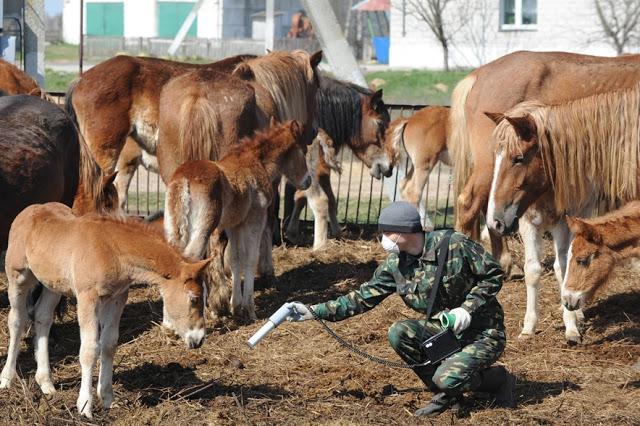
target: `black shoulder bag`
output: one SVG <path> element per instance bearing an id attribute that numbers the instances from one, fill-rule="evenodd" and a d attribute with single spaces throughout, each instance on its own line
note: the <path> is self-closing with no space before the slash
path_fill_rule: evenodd
<path id="1" fill-rule="evenodd" d="M 461 346 L 452 330 L 448 328 L 447 329 L 425 340 L 421 345 L 422 351 L 431 364 L 436 364 L 461 350 Z M 453 230 L 448 230 L 444 235 L 438 246 L 437 260 L 438 264 L 433 285 L 428 299 L 426 317 L 428 321 L 431 317 L 432 310 L 440 283 L 442 280 L 443 273 L 449 250 L 449 243 Z"/>

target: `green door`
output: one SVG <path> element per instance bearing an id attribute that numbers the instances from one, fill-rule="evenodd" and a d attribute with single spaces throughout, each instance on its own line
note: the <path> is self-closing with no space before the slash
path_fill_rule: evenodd
<path id="1" fill-rule="evenodd" d="M 192 9 L 195 3 L 196 2 L 166 2 L 158 2 L 158 22 L 159 28 L 158 35 L 162 38 L 174 38 L 182 25 L 188 14 Z M 197 37 L 197 17 L 187 32 L 187 37 Z"/>
<path id="2" fill-rule="evenodd" d="M 92 36 L 124 36 L 124 3 L 92 3 L 86 3 L 86 11 L 87 15 L 86 20 L 86 34 Z"/>

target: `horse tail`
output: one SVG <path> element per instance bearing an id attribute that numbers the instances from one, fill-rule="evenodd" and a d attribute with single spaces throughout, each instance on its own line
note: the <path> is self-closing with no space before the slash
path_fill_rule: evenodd
<path id="1" fill-rule="evenodd" d="M 454 192 L 456 199 L 462 191 L 471 173 L 473 164 L 473 160 L 471 156 L 471 142 L 465 110 L 466 102 L 469 94 L 472 89 L 477 78 L 474 74 L 470 74 L 458 83 L 454 89 L 452 94 L 451 105 L 451 112 L 449 118 L 450 129 L 448 144 L 448 149 L 452 152 L 452 156 L 454 169 Z"/>
<path id="2" fill-rule="evenodd" d="M 205 97 L 194 95 L 190 95 L 183 102 L 179 112 L 179 141 L 181 153 L 180 163 L 197 160 L 215 160 L 219 159 L 219 152 L 216 137 L 219 128 L 218 123 L 219 114 L 210 101 Z"/>

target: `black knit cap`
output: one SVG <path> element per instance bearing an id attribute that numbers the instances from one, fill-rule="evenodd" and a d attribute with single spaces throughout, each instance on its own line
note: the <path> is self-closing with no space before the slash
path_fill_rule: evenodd
<path id="1" fill-rule="evenodd" d="M 407 233 L 422 232 L 423 228 L 422 227 L 420 215 L 415 207 L 409 203 L 404 201 L 396 201 L 387 206 L 381 212 L 378 221 L 378 227 L 381 232 L 396 232 Z"/>

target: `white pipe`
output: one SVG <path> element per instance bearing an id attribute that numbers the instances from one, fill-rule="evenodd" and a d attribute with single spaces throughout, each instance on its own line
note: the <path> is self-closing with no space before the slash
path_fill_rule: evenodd
<path id="1" fill-rule="evenodd" d="M 274 50 L 274 34 L 275 30 L 274 19 L 274 0 L 266 0 L 266 5 L 265 28 L 265 49 L 270 51 Z"/>
<path id="2" fill-rule="evenodd" d="M 168 54 L 171 56 L 175 55 L 176 51 L 184 40 L 191 26 L 195 20 L 198 12 L 202 5 L 205 0 L 198 0 L 195 4 L 192 9 L 187 16 L 185 20 L 180 28 L 168 50 Z"/>

